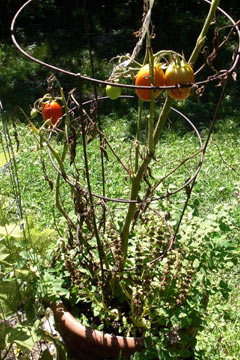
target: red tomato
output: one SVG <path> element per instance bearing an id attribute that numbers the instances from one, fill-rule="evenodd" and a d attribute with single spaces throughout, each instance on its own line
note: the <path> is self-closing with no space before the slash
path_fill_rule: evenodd
<path id="1" fill-rule="evenodd" d="M 149 67 L 149 64 L 145 64 L 139 71 L 136 77 L 135 84 L 137 86 L 150 86 L 151 84 L 151 79 Z M 154 85 L 157 86 L 163 86 L 164 84 L 165 78 L 163 70 L 161 68 L 160 64 L 154 66 Z M 138 97 L 145 101 L 150 101 L 151 99 L 151 90 L 149 89 L 136 89 L 136 94 L 137 92 Z M 156 97 L 160 94 L 160 90 L 156 90 L 158 91 L 155 91 L 155 97 Z"/>
<path id="2" fill-rule="evenodd" d="M 165 75 L 165 85 L 167 86 L 180 84 L 193 83 L 194 81 L 194 73 L 192 67 L 187 63 L 183 61 L 179 64 L 174 63 L 170 63 L 166 70 Z M 191 87 L 184 87 L 186 88 L 172 89 L 168 89 L 167 91 L 170 97 L 171 97 L 177 100 L 182 100 L 186 98 L 190 95 L 191 89 Z"/>
<path id="3" fill-rule="evenodd" d="M 63 116 L 63 112 L 62 107 L 57 101 L 53 100 L 50 101 L 44 104 L 42 112 L 43 113 L 43 117 L 45 121 L 49 119 L 51 119 L 52 124 L 55 125 L 59 118 L 60 118 Z"/>

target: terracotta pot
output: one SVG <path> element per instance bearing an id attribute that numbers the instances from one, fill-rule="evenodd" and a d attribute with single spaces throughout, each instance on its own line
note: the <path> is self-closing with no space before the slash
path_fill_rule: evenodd
<path id="1" fill-rule="evenodd" d="M 59 304 L 56 306 L 52 307 L 55 317 L 58 330 L 69 352 L 74 358 L 74 360 L 101 360 L 110 359 L 114 360 L 117 359 L 120 353 L 128 360 L 132 354 L 138 351 L 143 351 L 145 347 L 143 338 L 123 337 L 105 333 L 84 326 L 77 320 L 64 308 L 63 304 Z"/>

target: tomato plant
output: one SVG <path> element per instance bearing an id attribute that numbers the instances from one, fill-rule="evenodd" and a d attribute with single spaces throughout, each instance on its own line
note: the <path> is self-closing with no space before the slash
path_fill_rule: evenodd
<path id="1" fill-rule="evenodd" d="M 63 116 L 63 112 L 62 107 L 57 101 L 53 100 L 49 101 L 43 105 L 43 109 L 42 111 L 43 117 L 45 121 L 49 119 L 51 119 L 52 124 L 55 125 L 59 118 L 60 118 Z"/>
<path id="2" fill-rule="evenodd" d="M 121 94 L 121 87 L 114 86 L 110 85 L 107 85 L 106 88 L 106 93 L 109 98 L 113 100 L 117 99 Z"/>
<path id="3" fill-rule="evenodd" d="M 135 84 L 137 86 L 150 86 L 151 84 L 151 77 L 150 73 L 149 64 L 145 64 L 139 71 L 136 77 Z M 154 66 L 154 86 L 163 86 L 165 82 L 165 76 L 160 64 Z M 147 89 L 136 89 L 136 94 L 137 92 L 138 97 L 145 101 L 150 101 L 151 99 L 151 91 L 153 90 Z M 160 90 L 156 90 L 155 93 L 155 97 L 156 97 L 160 94 Z"/>
<path id="4" fill-rule="evenodd" d="M 181 62 L 177 63 L 173 62 L 169 64 L 166 70 L 165 75 L 165 85 L 167 86 L 181 84 L 193 83 L 194 81 L 194 73 L 192 67 L 186 62 L 182 60 Z M 171 97 L 177 100 L 182 100 L 186 98 L 190 95 L 191 89 L 191 87 L 186 87 L 184 88 L 168 89 L 167 91 L 170 97 Z"/>

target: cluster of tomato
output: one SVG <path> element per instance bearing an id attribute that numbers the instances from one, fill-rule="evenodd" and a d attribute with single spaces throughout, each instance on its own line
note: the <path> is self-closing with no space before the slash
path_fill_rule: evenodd
<path id="1" fill-rule="evenodd" d="M 171 62 L 167 67 L 165 71 L 162 68 L 161 64 L 154 65 L 153 74 L 155 86 L 173 86 L 186 84 L 190 84 L 194 82 L 194 72 L 190 64 L 183 60 L 177 62 Z M 135 86 L 151 86 L 151 81 L 150 68 L 148 63 L 141 68 L 137 74 L 135 82 Z M 177 100 L 181 100 L 185 99 L 190 95 L 191 87 L 177 87 L 179 88 L 167 89 L 169 96 Z M 121 92 L 121 87 L 107 85 L 106 90 L 107 95 L 113 100 L 120 96 Z M 152 91 L 149 89 L 136 89 L 136 92 L 139 98 L 140 98 L 144 101 L 150 101 L 152 97 Z M 155 98 L 160 94 L 160 90 L 156 90 L 154 94 Z"/>
<path id="2" fill-rule="evenodd" d="M 161 64 L 154 65 L 153 70 L 154 86 L 173 86 L 187 84 L 192 84 L 194 81 L 194 73 L 192 67 L 186 61 L 182 60 L 177 62 L 171 61 L 164 72 Z M 55 100 L 52 99 L 43 104 L 42 114 L 45 121 L 51 119 L 52 126 L 53 124 L 54 126 L 63 115 L 63 110 L 61 105 Z M 145 64 L 138 72 L 135 81 L 135 86 L 150 86 L 152 82 L 151 81 L 150 68 L 149 64 Z M 179 87 L 171 89 L 166 89 L 169 96 L 177 100 L 181 100 L 185 99 L 190 95 L 191 87 Z M 121 93 L 121 86 L 116 86 L 106 85 L 106 92 L 110 99 L 117 99 Z M 136 89 L 136 95 L 144 101 L 150 101 L 152 97 L 152 90 L 148 89 Z M 161 91 L 157 89 L 154 92 L 155 99 L 159 95 Z"/>

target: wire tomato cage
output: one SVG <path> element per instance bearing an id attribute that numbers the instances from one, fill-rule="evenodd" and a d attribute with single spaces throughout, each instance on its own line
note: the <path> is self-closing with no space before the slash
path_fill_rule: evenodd
<path id="1" fill-rule="evenodd" d="M 83 80 L 89 81 L 93 83 L 106 85 L 110 85 L 123 88 L 134 89 L 152 89 L 150 90 L 161 89 L 165 90 L 168 89 L 176 89 L 184 87 L 191 87 L 193 84 L 187 84 L 167 86 L 139 86 L 127 84 L 121 84 L 94 78 L 92 77 L 86 76 L 63 69 L 47 63 L 35 58 L 26 52 L 19 44 L 16 39 L 15 34 L 15 24 L 17 19 L 22 12 L 33 0 L 29 0 L 23 4 L 16 13 L 12 21 L 10 29 L 13 43 L 20 52 L 31 60 L 52 70 L 74 77 L 79 77 Z M 238 47 L 234 59 L 230 68 L 226 70 L 219 74 L 217 74 L 206 79 L 195 83 L 196 86 L 200 86 L 210 82 L 218 80 L 224 78 L 230 74 L 235 71 L 239 60 L 240 52 L 240 44 L 238 40 Z M 222 8 L 218 7 L 218 10 L 231 22 L 237 33 L 238 39 L 240 39 L 240 31 L 237 23 L 233 20 L 231 16 L 225 12 Z M 211 1 L 207 0 L 202 0 L 210 5 Z"/>
<path id="2" fill-rule="evenodd" d="M 235 53 L 233 55 L 231 65 L 228 70 L 222 70 L 204 80 L 196 82 L 193 84 L 180 84 L 169 86 L 138 86 L 130 84 L 120 83 L 115 83 L 107 80 L 103 80 L 83 75 L 60 68 L 42 61 L 28 54 L 18 43 L 15 36 L 15 25 L 18 18 L 25 8 L 33 2 L 33 0 L 28 0 L 19 8 L 14 17 L 11 24 L 11 36 L 13 43 L 20 52 L 29 59 L 49 69 L 77 79 L 79 83 L 86 81 L 92 83 L 96 88 L 96 85 L 110 85 L 127 89 L 143 89 L 158 90 L 177 89 L 185 87 L 193 87 L 198 88 L 214 81 L 223 82 L 222 91 L 218 100 L 215 111 L 205 143 L 202 142 L 201 136 L 196 127 L 188 117 L 178 110 L 172 107 L 171 109 L 188 123 L 194 132 L 198 140 L 199 148 L 197 152 L 199 159 L 196 167 L 192 174 L 183 184 L 171 191 L 168 190 L 160 196 L 156 196 L 153 194 L 149 197 L 133 200 L 129 198 L 118 198 L 106 195 L 104 186 L 101 194 L 92 191 L 89 173 L 89 166 L 87 154 L 87 147 L 85 130 L 82 128 L 84 158 L 87 177 L 87 185 L 85 188 L 81 187 L 82 192 L 89 195 L 91 199 L 96 198 L 106 205 L 109 202 L 128 204 L 134 203 L 139 204 L 147 204 L 168 198 L 186 188 L 187 197 L 179 220 L 173 235 L 170 240 L 169 246 L 166 251 L 170 249 L 175 239 L 190 198 L 192 190 L 203 163 L 205 153 L 218 115 L 219 109 L 223 99 L 228 80 L 236 70 L 240 54 L 240 31 L 237 23 L 222 8 L 218 7 L 217 10 L 227 18 L 230 22 L 232 27 L 237 33 L 238 43 Z M 74 108 L 68 111 L 80 110 L 80 122 L 84 112 L 87 106 L 91 106 L 95 103 L 105 101 L 109 97 L 99 97 L 95 90 L 95 97 L 89 101 L 81 102 L 81 90 L 79 90 L 80 100 L 80 105 L 76 100 Z M 80 186 L 77 180 L 72 178 L 62 171 L 53 156 L 50 150 L 48 150 L 51 162 L 58 174 L 62 176 L 69 185 L 79 191 Z M 102 170 L 102 183 L 106 181 L 104 170 L 104 152 L 101 148 Z M 96 130 L 101 138 L 106 139 L 100 127 L 95 123 Z M 109 143 L 105 142 L 114 155 L 117 160 L 121 161 Z M 118 99 L 127 99 L 132 100 L 135 96 L 121 95 Z M 162 258 L 165 254 L 165 252 L 151 262 L 154 262 Z M 172 175 L 176 169 L 172 169 L 166 177 Z M 203 0 L 207 5 L 212 3 L 208 0 Z M 54 130 L 51 130 L 49 140 L 54 133 Z M 182 161 L 179 166 L 183 165 L 185 161 Z M 129 268 L 123 271 L 133 270 Z"/>

